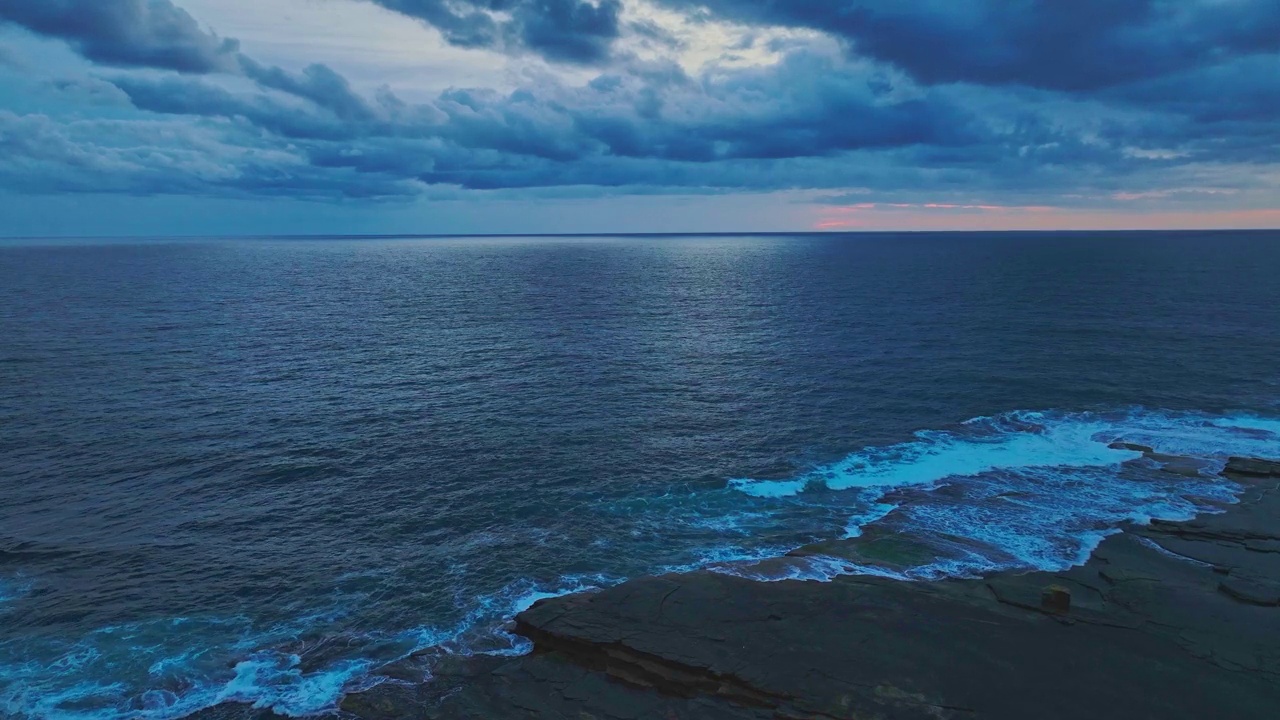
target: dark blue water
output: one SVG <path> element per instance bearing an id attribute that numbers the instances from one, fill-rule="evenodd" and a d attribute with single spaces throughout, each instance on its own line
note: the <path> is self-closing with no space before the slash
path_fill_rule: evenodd
<path id="1" fill-rule="evenodd" d="M 897 574 L 909 578 L 1071 565 L 1125 521 L 1187 516 L 1231 501 L 1237 488 L 1212 475 L 1226 453 L 1280 454 L 1280 233 L 1098 234 L 1070 235 L 870 235 L 854 236 L 186 241 L 0 245 L 0 713 L 22 717 L 171 718 L 223 700 L 254 702 L 293 715 L 328 711 L 344 690 L 376 682 L 379 666 L 411 653 L 523 652 L 501 623 L 537 597 L 648 573 L 707 566 L 764 580 L 877 571 L 830 559 L 751 564 L 810 541 L 856 535 L 877 524 L 933 541 L 939 556 Z M 1203 476 L 1174 475 L 1105 445 L 1119 437 L 1204 459 Z"/>

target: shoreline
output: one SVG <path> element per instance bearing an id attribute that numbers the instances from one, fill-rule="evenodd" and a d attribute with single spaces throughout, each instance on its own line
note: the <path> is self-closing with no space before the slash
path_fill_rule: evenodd
<path id="1" fill-rule="evenodd" d="M 1109 414 L 1063 411 L 1015 411 L 958 423 L 967 428 L 982 425 L 969 435 L 951 428 L 912 434 L 915 439 L 883 447 L 911 460 L 913 450 L 933 451 L 944 460 L 923 469 L 937 471 L 939 466 L 973 469 L 975 451 L 981 460 L 991 441 L 1015 451 L 991 477 L 963 474 L 940 481 L 910 481 L 858 495 L 858 503 L 872 502 L 870 511 L 845 516 L 845 535 L 818 533 L 732 561 L 722 556 L 692 564 L 639 568 L 629 578 L 711 572 L 758 582 L 827 581 L 843 576 L 879 577 L 901 581 L 923 582 L 1059 569 L 1086 561 L 1106 535 L 1159 518 L 1175 521 L 1225 511 L 1236 503 L 1245 486 L 1220 477 L 1228 452 L 1273 456 L 1275 434 L 1265 420 L 1245 412 L 1218 416 L 1196 411 L 1151 411 L 1135 407 Z M 235 653 L 207 664 L 211 672 L 192 683 L 165 683 L 176 702 L 118 707 L 120 716 L 169 718 L 208 717 L 356 717 L 361 701 L 393 691 L 378 684 L 414 688 L 414 710 L 404 707 L 386 717 L 420 714 L 471 683 L 483 683 L 498 664 L 532 651 L 535 643 L 516 631 L 516 617 L 542 598 L 597 591 L 625 581 L 619 576 L 582 584 L 580 576 L 559 576 L 576 582 L 555 584 L 554 595 L 529 582 L 521 592 L 508 592 L 517 582 L 481 599 L 498 598 L 497 611 L 408 645 L 387 645 L 392 652 L 368 652 L 347 643 L 343 633 L 317 629 L 308 641 L 284 640 Z M 1120 437 L 1156 444 L 1170 425 L 1193 433 L 1174 437 L 1171 456 L 1132 442 L 1099 438 Z M 875 445 L 822 468 L 850 472 L 861 460 L 874 470 Z M 1062 459 L 1062 445 L 1069 449 L 1074 460 L 1125 458 L 1112 466 L 1033 465 Z M 847 508 L 845 495 L 825 496 L 817 485 L 805 489 L 817 506 Z M 355 635 L 356 642 L 371 643 L 370 637 L 389 637 L 400 643 L 404 634 Z M 411 625 L 420 615 L 412 609 L 394 616 Z M 1046 417 L 1055 421 L 1050 425 L 1026 422 Z M 1045 449 L 1042 434 L 1056 438 Z M 235 675 L 224 683 L 223 667 Z"/>
<path id="2" fill-rule="evenodd" d="M 998 573 L 982 579 L 909 581 L 845 574 L 826 582 L 781 581 L 765 583 L 703 570 L 685 574 L 633 579 L 608 589 L 541 600 L 516 618 L 513 631 L 533 642 L 533 653 L 518 657 L 457 657 L 435 669 L 433 683 L 414 683 L 411 659 L 402 678 L 345 697 L 340 711 L 362 720 L 405 718 L 876 718 L 1053 717 L 1271 718 L 1280 699 L 1280 649 L 1267 640 L 1280 636 L 1280 462 L 1237 459 L 1221 475 L 1243 487 L 1238 504 L 1185 521 L 1135 524 L 1103 540 L 1085 563 L 1062 572 Z M 870 536 L 822 544 L 824 553 L 840 544 L 847 558 L 910 552 L 900 539 Z M 215 708 L 196 716 L 214 718 L 246 717 Z M 818 552 L 805 547 L 791 556 Z"/>

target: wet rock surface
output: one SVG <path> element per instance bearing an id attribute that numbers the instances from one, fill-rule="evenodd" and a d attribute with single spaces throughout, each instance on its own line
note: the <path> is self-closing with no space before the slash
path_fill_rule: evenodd
<path id="1" fill-rule="evenodd" d="M 1246 486 L 1240 503 L 1184 523 L 1158 522 L 1107 538 L 1085 565 L 1060 573 L 1005 574 L 979 580 L 907 582 L 863 576 L 842 576 L 828 583 L 793 581 L 763 583 L 711 572 L 638 579 L 601 592 L 544 600 L 518 617 L 515 630 L 535 642 L 535 653 L 519 658 L 460 658 L 431 683 L 390 682 L 345 699 L 343 713 L 368 720 L 399 718 L 644 718 L 927 719 L 1124 718 L 1272 720 L 1280 701 L 1280 482 L 1267 476 L 1279 463 L 1233 460 L 1229 477 Z M 909 562 L 916 549 L 907 539 L 874 536 L 802 548 L 796 556 L 825 553 L 894 565 Z"/>
<path id="2" fill-rule="evenodd" d="M 1254 458 L 1231 457 L 1224 472 L 1231 474 L 1260 477 L 1280 478 L 1280 461 Z"/>

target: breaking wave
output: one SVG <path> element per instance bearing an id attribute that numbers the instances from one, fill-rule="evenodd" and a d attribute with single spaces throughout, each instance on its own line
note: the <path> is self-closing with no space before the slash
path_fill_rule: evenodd
<path id="1" fill-rule="evenodd" d="M 869 524 L 888 537 L 871 538 L 862 551 L 873 558 L 892 544 L 902 545 L 883 562 L 863 560 L 857 546 L 846 548 L 854 557 L 836 557 L 821 553 L 712 567 L 716 571 L 762 581 L 801 580 L 826 581 L 841 575 L 866 574 L 914 580 L 975 576 L 1002 570 L 1060 570 L 1085 561 L 1101 541 L 1127 523 L 1147 524 L 1153 520 L 1185 520 L 1235 502 L 1239 487 L 1218 475 L 1229 455 L 1280 455 L 1280 421 L 1251 414 L 1216 415 L 1130 410 L 1113 413 L 1016 412 L 970 420 L 951 430 L 920 431 L 911 442 L 860 450 L 839 461 L 784 480 L 734 480 L 731 487 L 753 498 L 855 496 L 863 510 L 851 516 L 847 538 L 860 538 Z"/>
<path id="2" fill-rule="evenodd" d="M 1121 441 L 1148 445 L 1163 453 L 1211 458 L 1274 451 L 1280 441 L 1280 421 L 1246 414 L 1216 417 L 1201 414 L 1152 412 L 1137 409 L 1115 414 L 1089 413 L 1014 412 L 994 417 L 975 418 L 952 430 L 921 430 L 909 442 L 860 450 L 836 462 L 786 480 L 735 479 L 729 483 L 737 490 L 756 497 L 782 497 L 816 489 L 845 490 L 860 488 L 882 488 L 934 483 L 951 477 L 974 476 L 992 472 L 1042 468 L 1112 467 L 1141 456 L 1139 452 L 1108 447 L 1112 442 Z"/>

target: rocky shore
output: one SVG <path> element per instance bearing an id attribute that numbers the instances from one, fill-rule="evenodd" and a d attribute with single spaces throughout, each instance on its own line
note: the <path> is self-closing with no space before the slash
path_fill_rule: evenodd
<path id="1" fill-rule="evenodd" d="M 413 718 L 731 719 L 760 718 L 831 720 L 989 718 L 993 720 L 1123 718 L 1271 720 L 1280 714 L 1280 462 L 1234 458 L 1223 474 L 1245 487 L 1238 504 L 1184 523 L 1157 522 L 1108 537 L 1085 564 L 1060 573 L 1000 574 L 986 579 L 910 582 L 860 575 L 839 577 L 830 582 L 758 582 L 712 572 L 637 579 L 604 591 L 544 600 L 516 618 L 515 631 L 534 642 L 534 653 L 517 658 L 459 658 L 434 668 L 435 682 L 414 682 L 413 659 L 402 668 L 405 681 L 391 681 L 344 699 L 342 713 L 366 720 Z M 875 535 L 803 549 L 796 554 L 834 554 L 891 568 L 895 559 L 911 552 L 909 540 Z M 221 707 L 201 714 L 224 717 L 235 710 Z"/>

